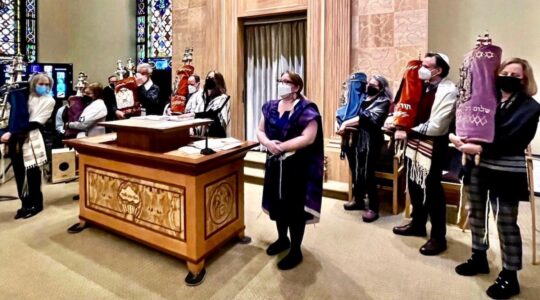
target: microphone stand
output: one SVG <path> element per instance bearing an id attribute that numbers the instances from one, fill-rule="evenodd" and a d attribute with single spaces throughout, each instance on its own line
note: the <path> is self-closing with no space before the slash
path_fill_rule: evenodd
<path id="1" fill-rule="evenodd" d="M 200 153 L 204 155 L 209 155 L 217 153 L 212 149 L 208 147 L 208 142 L 209 128 L 208 126 L 204 126 L 206 127 L 205 142 L 205 148 L 200 151 Z"/>

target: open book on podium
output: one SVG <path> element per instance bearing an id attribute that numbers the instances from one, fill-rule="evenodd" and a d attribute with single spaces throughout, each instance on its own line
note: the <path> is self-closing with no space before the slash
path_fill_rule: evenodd
<path id="1" fill-rule="evenodd" d="M 240 146 L 244 143 L 240 140 L 233 138 L 230 137 L 226 138 L 208 138 L 208 148 L 209 148 L 217 152 L 232 149 Z M 200 140 L 191 143 L 186 146 L 179 148 L 179 150 L 184 152 L 187 154 L 200 154 L 201 150 L 206 148 L 206 140 Z"/>
<path id="2" fill-rule="evenodd" d="M 98 124 L 117 132 L 117 138 L 116 142 L 117 146 L 147 151 L 164 153 L 189 144 L 192 140 L 189 129 L 193 127 L 208 125 L 212 123 L 212 119 L 197 119 L 173 116 L 143 116 L 122 120 L 102 122 Z"/>

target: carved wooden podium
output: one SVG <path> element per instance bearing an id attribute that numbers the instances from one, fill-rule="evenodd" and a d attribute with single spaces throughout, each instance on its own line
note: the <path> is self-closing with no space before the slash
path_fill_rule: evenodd
<path id="1" fill-rule="evenodd" d="M 165 252 L 186 260 L 189 272 L 185 280 L 188 285 L 200 284 L 205 276 L 204 262 L 208 255 L 233 238 L 244 238 L 244 187 L 243 158 L 248 150 L 258 145 L 254 142 L 244 142 L 238 147 L 208 155 L 189 155 L 177 149 L 193 140 L 189 135 L 189 127 L 210 124 L 210 120 L 195 120 L 184 122 L 132 119 L 100 123 L 106 127 L 113 128 L 117 133 L 66 141 L 67 145 L 74 147 L 79 152 L 80 194 L 80 222 L 70 228 L 69 232 L 80 232 L 89 224 L 105 228 Z"/>

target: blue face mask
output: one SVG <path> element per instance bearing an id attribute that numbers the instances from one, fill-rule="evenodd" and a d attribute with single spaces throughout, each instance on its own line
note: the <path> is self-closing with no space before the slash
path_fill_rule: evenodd
<path id="1" fill-rule="evenodd" d="M 39 85 L 37 86 L 36 87 L 36 92 L 39 96 L 43 96 L 47 94 L 48 94 L 49 90 L 49 89 L 47 86 L 43 86 Z"/>

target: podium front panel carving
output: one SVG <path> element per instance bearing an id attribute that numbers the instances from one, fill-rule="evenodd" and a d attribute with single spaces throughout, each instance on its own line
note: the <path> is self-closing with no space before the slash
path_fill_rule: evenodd
<path id="1" fill-rule="evenodd" d="M 87 166 L 85 170 L 86 174 L 86 200 L 85 207 L 112 216 L 156 232 L 185 241 L 185 188 L 128 175 Z"/>
<path id="2" fill-rule="evenodd" d="M 237 186 L 237 174 L 233 174 L 210 184 L 205 187 L 205 236 L 207 239 L 224 227 L 238 218 L 238 206 L 237 199 L 238 195 Z"/>

